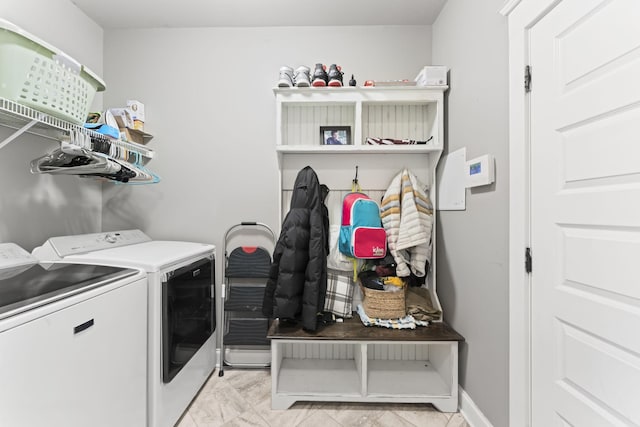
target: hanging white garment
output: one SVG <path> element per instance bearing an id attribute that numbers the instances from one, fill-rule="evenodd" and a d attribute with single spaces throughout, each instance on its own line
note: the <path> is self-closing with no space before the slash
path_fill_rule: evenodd
<path id="1" fill-rule="evenodd" d="M 396 272 L 399 277 L 407 277 L 412 273 L 419 277 L 424 277 L 426 273 L 426 264 L 431 258 L 432 248 L 433 206 L 427 194 L 427 187 L 419 181 L 417 177 L 407 169 L 403 169 L 391 182 L 383 198 L 381 205 L 381 217 L 383 226 L 387 234 L 387 243 L 397 265 Z"/>

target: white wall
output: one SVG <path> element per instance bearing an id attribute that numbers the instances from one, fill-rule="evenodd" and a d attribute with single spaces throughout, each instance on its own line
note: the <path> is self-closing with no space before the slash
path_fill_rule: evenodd
<path id="1" fill-rule="evenodd" d="M 30 250 L 51 236 L 99 231 L 101 224 L 101 185 L 94 181 L 72 177 L 33 175 L 29 172 L 29 162 L 51 150 L 58 144 L 53 141 L 29 135 L 24 135 L 0 150 L 0 242 L 14 242 Z M 103 30 L 82 13 L 68 0 L 3 0 L 0 4 L 0 17 L 17 25 L 68 54 L 98 74 L 102 75 L 103 47 Z M 12 134 L 13 130 L 0 126 L 0 142 Z M 98 95 L 95 104 L 99 106 L 101 100 Z"/>
<path id="2" fill-rule="evenodd" d="M 230 226 L 244 220 L 262 221 L 278 231 L 278 169 L 275 148 L 275 97 L 273 93 L 281 64 L 296 67 L 301 64 L 313 67 L 316 62 L 343 65 L 345 83 L 353 73 L 360 85 L 367 79 L 390 79 L 413 78 L 431 58 L 431 26 L 409 27 L 300 27 L 115 30 L 105 32 L 105 76 L 111 87 L 104 97 L 108 106 L 121 106 L 130 98 L 143 101 L 146 111 L 146 130 L 155 136 L 148 146 L 157 151 L 157 157 L 147 165 L 163 178 L 159 184 L 140 186 L 105 186 L 103 224 L 105 230 L 140 228 L 156 239 L 175 239 L 210 242 L 221 248 L 223 235 Z"/>
<path id="3" fill-rule="evenodd" d="M 439 212 L 438 231 L 438 291 L 443 307 L 445 320 L 466 338 L 460 357 L 460 384 L 495 427 L 508 426 L 508 320 L 508 105 L 507 32 L 506 19 L 497 13 L 504 0 L 473 1 L 465 0 L 449 0 L 433 26 L 433 62 L 450 66 L 450 87 L 446 99 L 447 114 L 445 152 L 451 152 L 466 146 L 468 159 L 487 153 L 495 155 L 496 181 L 494 185 L 467 192 L 466 211 L 450 212 Z"/>

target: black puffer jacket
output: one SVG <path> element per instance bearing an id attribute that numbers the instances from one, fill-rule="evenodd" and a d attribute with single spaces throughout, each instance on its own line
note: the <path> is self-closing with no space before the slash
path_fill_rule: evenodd
<path id="1" fill-rule="evenodd" d="M 304 329 L 312 331 L 317 330 L 318 314 L 323 311 L 327 284 L 326 265 L 328 250 L 328 215 L 324 200 L 327 192 L 322 190 L 315 171 L 308 165 L 297 174 L 289 211 L 284 219 L 281 232 L 274 251 L 270 274 L 266 287 L 263 304 L 263 315 L 274 318 L 301 320 Z"/>

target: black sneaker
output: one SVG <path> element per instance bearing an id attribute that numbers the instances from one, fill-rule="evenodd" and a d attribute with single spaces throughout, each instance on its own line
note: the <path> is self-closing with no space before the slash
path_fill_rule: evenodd
<path id="1" fill-rule="evenodd" d="M 341 71 L 341 67 L 335 64 L 331 64 L 328 75 L 328 86 L 335 87 L 339 87 L 343 86 L 343 72 Z"/>
<path id="2" fill-rule="evenodd" d="M 328 77 L 323 64 L 320 63 L 316 64 L 311 83 L 313 87 L 322 87 L 326 86 L 328 81 Z"/>

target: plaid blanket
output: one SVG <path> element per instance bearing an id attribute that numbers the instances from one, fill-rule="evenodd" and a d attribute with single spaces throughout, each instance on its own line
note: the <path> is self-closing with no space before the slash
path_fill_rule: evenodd
<path id="1" fill-rule="evenodd" d="M 350 273 L 340 272 L 333 270 L 327 270 L 327 288 L 325 298 L 325 302 L 324 311 L 332 313 L 340 317 L 347 318 L 351 318 L 353 310 L 352 305 L 354 286 L 353 278 Z"/>

